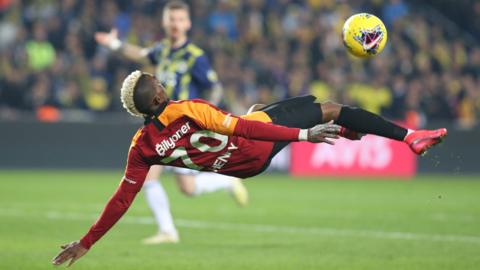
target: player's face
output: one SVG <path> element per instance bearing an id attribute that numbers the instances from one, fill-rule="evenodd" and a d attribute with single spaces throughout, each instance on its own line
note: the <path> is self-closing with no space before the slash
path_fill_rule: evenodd
<path id="1" fill-rule="evenodd" d="M 152 99 L 152 103 L 150 107 L 150 111 L 153 112 L 157 111 L 158 109 L 168 98 L 164 90 L 164 88 L 159 81 L 155 78 L 153 78 L 152 83 L 153 91 L 154 95 Z"/>
<path id="2" fill-rule="evenodd" d="M 175 40 L 176 39 L 182 38 L 186 36 L 188 31 L 191 27 L 191 23 L 189 15 L 187 10 L 181 9 L 169 9 L 164 11 L 163 16 L 163 26 L 166 33 L 168 37 Z"/>

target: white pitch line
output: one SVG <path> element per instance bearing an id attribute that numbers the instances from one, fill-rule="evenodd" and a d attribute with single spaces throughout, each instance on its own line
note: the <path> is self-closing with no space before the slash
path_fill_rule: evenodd
<path id="1" fill-rule="evenodd" d="M 355 237 L 403 240 L 422 240 L 438 242 L 454 242 L 476 244 L 480 244 L 480 236 L 441 234 L 431 234 L 408 232 L 401 232 L 374 230 L 366 230 L 344 229 L 317 227 L 313 227 L 309 228 L 305 227 L 283 226 L 257 224 L 214 222 L 196 220 L 176 219 L 176 224 L 180 227 L 196 229 L 200 229 L 236 231 L 240 231 L 260 233 L 277 233 L 298 234 L 315 235 L 332 236 Z M 50 211 L 37 216 L 58 220 L 89 220 L 93 221 L 98 218 L 98 214 L 88 214 Z M 122 219 L 122 222 L 133 224 L 143 224 L 141 225 L 155 224 L 153 218 L 146 216 L 127 216 Z M 13 209 L 0 209 L 0 216 L 18 216 L 23 217 L 36 216 L 24 212 Z"/>

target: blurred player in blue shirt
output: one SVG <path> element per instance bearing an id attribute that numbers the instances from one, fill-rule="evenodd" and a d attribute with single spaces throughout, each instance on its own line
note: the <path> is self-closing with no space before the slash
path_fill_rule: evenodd
<path id="1" fill-rule="evenodd" d="M 177 48 L 172 48 L 170 40 L 165 39 L 149 50 L 147 57 L 153 65 L 156 65 L 156 75 L 166 89 L 168 95 L 174 100 L 181 99 L 192 99 L 205 97 L 205 93 L 208 89 L 217 94 L 215 98 L 222 96 L 217 92 L 221 92 L 221 88 L 216 73 L 211 67 L 207 57 L 201 49 L 188 40 L 181 46 Z M 216 99 L 214 103 L 219 103 Z"/>
<path id="2" fill-rule="evenodd" d="M 156 66 L 155 74 L 172 100 L 185 99 L 204 98 L 215 104 L 220 102 L 222 95 L 222 88 L 218 80 L 216 73 L 211 67 L 205 52 L 190 41 L 188 35 L 191 25 L 188 5 L 181 1 L 171 1 L 166 4 L 163 10 L 163 28 L 167 37 L 150 48 L 143 48 L 120 40 L 116 29 L 112 29 L 110 33 L 102 32 L 97 32 L 94 37 L 98 43 L 138 63 L 151 64 Z M 144 244 L 175 243 L 179 241 L 178 233 L 174 225 L 169 206 L 169 201 L 164 189 L 158 180 L 162 170 L 162 166 L 155 166 L 150 167 L 144 187 L 146 197 L 149 205 L 153 212 L 159 228 L 159 233 L 144 240 Z M 248 202 L 248 195 L 246 189 L 238 179 L 212 173 L 201 173 L 181 168 L 175 168 L 177 183 L 182 192 L 188 195 L 193 196 L 220 190 L 225 190 L 231 193 L 238 204 L 242 206 Z"/>

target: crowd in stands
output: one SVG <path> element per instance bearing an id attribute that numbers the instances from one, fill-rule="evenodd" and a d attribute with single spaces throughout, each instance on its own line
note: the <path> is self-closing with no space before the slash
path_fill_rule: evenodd
<path id="1" fill-rule="evenodd" d="M 295 95 L 313 94 L 320 98 L 359 106 L 394 119 L 403 119 L 417 126 L 433 120 L 454 121 L 464 127 L 475 125 L 480 112 L 480 46 L 466 42 L 460 30 L 452 32 L 444 28 L 441 21 L 430 19 L 427 14 L 417 12 L 401 0 L 361 0 L 357 1 L 315 0 L 220 0 L 216 1 L 194 0 L 185 2 L 190 3 L 193 26 L 191 36 L 193 41 L 207 52 L 224 88 L 225 95 L 223 107 L 241 115 L 252 103 L 270 103 Z M 48 0 L 34 1 L 0 0 L 0 118 L 17 118 L 27 112 L 39 116 L 48 111 L 86 111 L 96 113 L 122 111 L 118 93 L 123 79 L 136 68 L 153 71 L 153 67 L 141 67 L 96 44 L 94 37 L 95 31 L 108 31 L 115 27 L 124 41 L 148 47 L 164 37 L 161 25 L 163 1 L 143 0 L 130 1 L 124 0 L 68 0 L 60 1 Z M 345 50 L 340 39 L 343 22 L 352 14 L 364 11 L 375 14 L 384 20 L 388 30 L 388 45 L 379 56 L 366 60 L 352 58 Z"/>

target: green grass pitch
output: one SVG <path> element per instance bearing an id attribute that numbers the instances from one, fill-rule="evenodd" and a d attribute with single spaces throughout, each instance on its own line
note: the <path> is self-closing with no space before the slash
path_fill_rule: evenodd
<path id="1" fill-rule="evenodd" d="M 272 174 L 247 180 L 246 184 L 250 191 L 251 203 L 247 208 L 238 208 L 226 193 L 216 193 L 194 198 L 184 197 L 177 189 L 171 175 L 165 175 L 163 182 L 169 194 L 174 215 L 182 240 L 180 244 L 157 246 L 145 246 L 140 243 L 141 239 L 154 233 L 156 229 L 142 194 L 138 196 L 132 207 L 122 220 L 81 259 L 74 264 L 73 269 L 243 269 L 349 269 L 381 270 L 390 269 L 420 270 L 459 269 L 480 269 L 480 181 L 474 181 L 475 177 L 418 177 L 411 181 L 385 181 L 331 180 L 313 181 L 309 179 L 293 180 L 287 176 Z M 50 262 L 61 244 L 80 238 L 94 221 L 119 182 L 122 171 L 0 171 L 0 269 L 54 269 Z"/>

